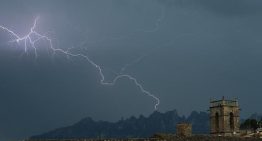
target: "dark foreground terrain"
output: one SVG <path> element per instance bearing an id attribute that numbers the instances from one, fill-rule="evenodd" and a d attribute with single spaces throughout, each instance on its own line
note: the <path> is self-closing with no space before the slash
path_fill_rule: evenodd
<path id="1" fill-rule="evenodd" d="M 195 135 L 197 136 L 186 137 L 170 136 L 166 137 L 160 136 L 152 138 L 135 138 L 117 139 L 30 139 L 24 141 L 262 141 L 262 139 L 256 138 L 249 138 L 231 137 L 217 137 L 205 136 Z"/>

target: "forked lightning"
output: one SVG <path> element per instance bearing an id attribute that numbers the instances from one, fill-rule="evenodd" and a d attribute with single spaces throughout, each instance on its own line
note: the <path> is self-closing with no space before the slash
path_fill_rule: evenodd
<path id="1" fill-rule="evenodd" d="M 24 49 L 25 53 L 27 53 L 29 48 L 31 48 L 35 51 L 34 52 L 36 58 L 38 55 L 37 50 L 37 46 L 34 44 L 36 43 L 43 40 L 47 41 L 49 44 L 48 48 L 49 47 L 54 53 L 59 53 L 57 52 L 64 54 L 68 57 L 79 57 L 83 58 L 89 62 L 92 66 L 96 68 L 100 76 L 101 77 L 100 82 L 102 85 L 108 85 L 112 86 L 115 85 L 118 80 L 122 78 L 126 78 L 133 82 L 141 91 L 143 93 L 151 97 L 156 101 L 154 107 L 156 111 L 157 109 L 157 108 L 160 103 L 160 102 L 159 98 L 152 94 L 148 91 L 144 89 L 142 85 L 138 82 L 136 78 L 132 77 L 131 75 L 123 74 L 122 73 L 118 75 L 110 82 L 106 82 L 105 79 L 102 68 L 92 60 L 86 55 L 78 53 L 77 54 L 70 52 L 70 49 L 66 50 L 64 50 L 60 48 L 55 48 L 53 45 L 51 38 L 45 35 L 43 35 L 37 32 L 36 29 L 37 23 L 39 19 L 39 17 L 37 17 L 34 21 L 33 25 L 30 29 L 30 32 L 24 36 L 20 36 L 16 33 L 8 28 L 0 25 L 0 29 L 1 29 L 6 32 L 13 36 L 14 40 L 11 41 L 19 44 L 23 44 Z"/>

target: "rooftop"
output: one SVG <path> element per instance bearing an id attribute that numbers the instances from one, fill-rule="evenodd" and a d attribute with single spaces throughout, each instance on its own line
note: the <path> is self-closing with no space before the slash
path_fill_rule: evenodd
<path id="1" fill-rule="evenodd" d="M 226 100 L 223 96 L 222 100 L 211 100 L 210 103 L 210 107 L 225 106 L 238 106 L 238 102 L 235 98 L 235 100 Z"/>

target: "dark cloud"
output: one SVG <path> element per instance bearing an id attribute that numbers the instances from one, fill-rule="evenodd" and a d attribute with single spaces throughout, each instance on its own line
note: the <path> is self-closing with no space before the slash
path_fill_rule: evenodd
<path id="1" fill-rule="evenodd" d="M 161 3 L 167 6 L 171 6 L 187 8 L 194 8 L 198 9 L 200 8 L 208 11 L 218 15 L 231 17 L 234 16 L 254 15 L 256 15 L 262 12 L 261 8 L 262 4 L 262 2 L 259 0 L 255 0 L 251 1 L 247 0 L 200 0 L 196 1 L 188 0 L 159 0 L 159 3 Z"/>
<path id="2" fill-rule="evenodd" d="M 262 50 L 262 35 L 261 2 L 257 0 L 240 0 L 236 1 L 230 0 L 202 0 L 198 1 L 192 0 L 154 0 L 150 1 L 132 0 L 79 0 L 73 1 L 55 0 L 2 0 L 0 7 L 0 24 L 7 26 L 21 35 L 25 35 L 32 25 L 33 19 L 38 15 L 40 19 L 37 30 L 38 32 L 47 33 L 54 41 L 55 46 L 65 49 L 73 46 L 77 48 L 74 52 L 80 52 L 89 55 L 94 61 L 102 66 L 107 80 L 111 80 L 114 76 L 114 72 L 119 72 L 122 67 L 130 63 L 135 63 L 127 68 L 126 73 L 133 75 L 142 83 L 145 88 L 161 99 L 160 111 L 176 109 L 182 114 L 187 114 L 193 110 L 207 110 L 210 98 L 219 98 L 224 95 L 229 98 L 239 98 L 243 116 L 247 116 L 252 113 L 259 112 L 257 108 L 262 106 L 260 101 L 262 90 L 260 85 L 262 78 L 261 72 Z M 68 59 L 62 54 L 52 55 L 46 48 L 46 42 L 39 43 L 39 58 L 35 59 L 32 53 L 22 55 L 23 50 L 21 46 L 13 45 L 8 42 L 11 37 L 0 29 L 0 140 L 20 139 L 34 134 L 38 134 L 59 127 L 69 125 L 85 117 L 90 116 L 97 120 L 101 119 L 113 121 L 125 117 L 142 114 L 147 115 L 153 111 L 154 100 L 145 95 L 127 79 L 122 79 L 113 87 L 102 86 L 99 82 L 99 76 L 96 69 L 82 58 L 74 58 Z M 142 57 L 141 61 L 134 61 Z"/>

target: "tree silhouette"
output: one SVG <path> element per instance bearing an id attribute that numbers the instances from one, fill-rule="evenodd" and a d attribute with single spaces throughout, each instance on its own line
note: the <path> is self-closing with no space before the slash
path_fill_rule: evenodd
<path id="1" fill-rule="evenodd" d="M 248 120 L 244 120 L 246 121 L 240 125 L 240 128 L 243 129 L 253 129 L 254 131 L 258 128 L 261 121 L 261 119 L 259 123 L 256 119 L 246 119 Z"/>

